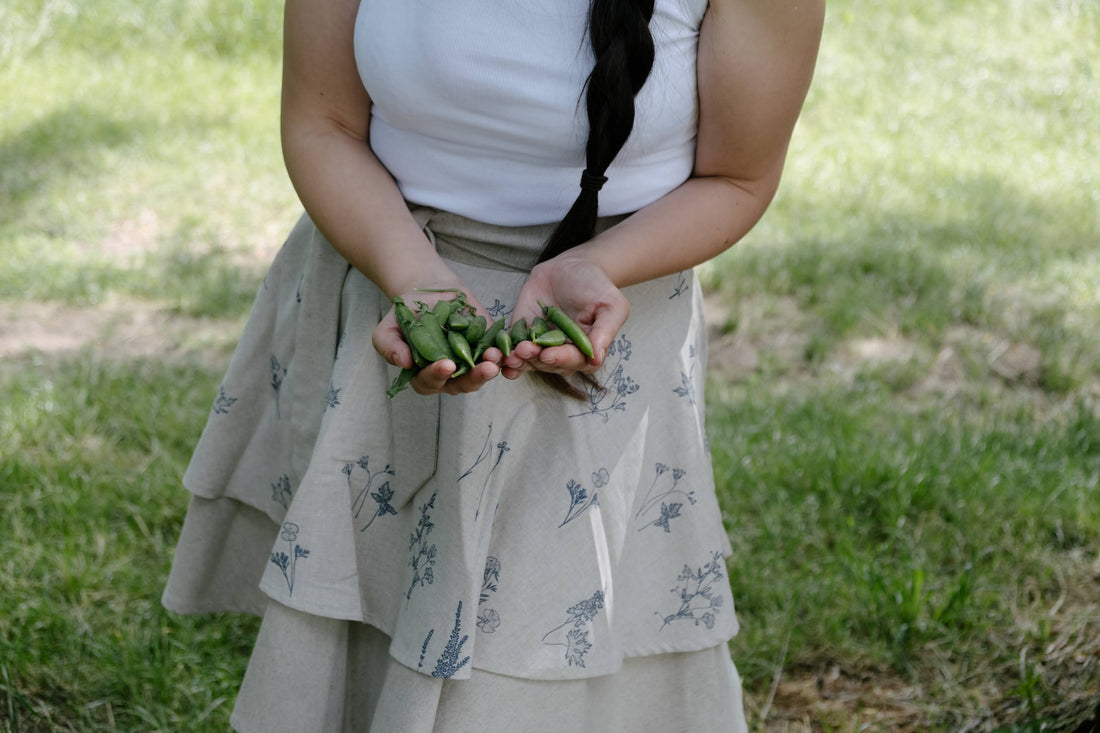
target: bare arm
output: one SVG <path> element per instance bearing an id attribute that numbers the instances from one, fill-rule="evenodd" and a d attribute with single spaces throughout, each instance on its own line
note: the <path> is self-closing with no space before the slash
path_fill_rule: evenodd
<path id="1" fill-rule="evenodd" d="M 358 0 L 332 0 L 324 2 L 289 0 L 285 3 L 281 131 L 284 159 L 293 185 L 313 221 L 345 258 L 391 297 L 417 287 L 453 287 L 459 284 L 412 218 L 394 180 L 371 151 L 368 138 L 371 101 L 363 87 L 354 61 L 353 36 Z"/>
<path id="2" fill-rule="evenodd" d="M 387 296 L 408 295 L 416 288 L 459 288 L 463 285 L 437 253 L 413 219 L 394 180 L 369 147 L 370 100 L 359 77 L 354 58 L 354 24 L 360 0 L 285 1 L 281 134 L 284 157 L 290 178 L 310 217 L 342 256 L 376 284 Z M 491 348 L 484 362 L 459 379 L 448 379 L 457 367 L 448 359 L 423 368 L 410 384 L 421 393 L 473 391 L 498 374 L 499 352 Z M 373 332 L 373 346 L 389 363 L 410 368 L 414 362 L 391 310 Z M 471 293 L 469 303 L 484 310 Z M 422 294 L 417 297 L 430 302 L 436 296 Z"/>
<path id="3" fill-rule="evenodd" d="M 588 330 L 597 356 L 588 361 L 571 345 L 540 350 L 525 342 L 505 363 L 505 375 L 512 378 L 529 368 L 566 374 L 576 371 L 593 372 L 601 364 L 607 348 L 627 318 L 628 307 L 617 289 L 687 269 L 714 257 L 741 239 L 759 221 L 778 187 L 789 141 L 813 74 L 824 17 L 824 0 L 711 0 L 700 33 L 697 68 L 700 116 L 693 176 L 675 190 L 600 235 L 533 269 L 514 313 L 515 317 L 533 314 L 536 298 L 561 301 Z"/>
<path id="4" fill-rule="evenodd" d="M 790 138 L 812 77 L 824 18 L 824 0 L 711 0 L 701 31 L 698 56 L 699 128 L 693 177 L 671 193 L 571 253 L 597 263 L 617 286 L 622 287 L 686 269 L 716 256 L 742 238 L 762 216 L 778 186 Z"/>

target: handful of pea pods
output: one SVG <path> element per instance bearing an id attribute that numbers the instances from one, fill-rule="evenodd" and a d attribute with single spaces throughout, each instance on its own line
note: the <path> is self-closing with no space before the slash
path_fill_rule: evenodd
<path id="1" fill-rule="evenodd" d="M 583 329 L 557 306 L 546 305 L 539 301 L 544 316 L 535 318 L 529 327 L 525 319 L 519 319 L 508 329 L 503 318 L 492 321 L 476 313 L 468 303 L 464 292 L 447 290 L 456 294 L 452 299 L 438 301 L 431 307 L 420 301 L 414 301 L 415 311 L 399 296 L 393 299 L 396 317 L 404 338 L 413 355 L 414 368 L 403 368 L 385 393 L 390 399 L 404 389 L 419 370 L 428 364 L 445 359 L 453 360 L 458 367 L 451 378 L 460 376 L 473 368 L 486 349 L 496 345 L 506 357 L 510 354 L 514 345 L 527 340 L 544 347 L 564 345 L 569 340 L 587 357 L 593 357 L 593 347 Z"/>

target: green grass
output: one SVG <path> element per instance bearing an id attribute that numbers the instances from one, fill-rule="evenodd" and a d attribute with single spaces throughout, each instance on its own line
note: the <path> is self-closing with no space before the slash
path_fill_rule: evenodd
<path id="1" fill-rule="evenodd" d="M 759 362 L 746 374 L 712 362 L 708 427 L 725 519 L 735 551 L 729 565 L 743 630 L 731 647 L 746 682 L 749 716 L 757 724 L 800 726 L 805 714 L 821 730 L 953 730 L 977 720 L 977 730 L 1038 730 L 1038 720 L 1068 721 L 1096 699 L 1100 637 L 1094 576 L 1100 551 L 1100 340 L 1100 178 L 1100 6 L 1081 0 L 933 0 L 923 3 L 830 1 L 822 56 L 780 193 L 764 220 L 745 241 L 703 269 L 704 282 L 729 308 L 724 331 L 757 349 Z M 91 308 L 105 302 L 238 323 L 299 208 L 280 161 L 277 118 L 281 3 L 15 0 L 0 11 L 0 306 L 39 300 Z M 19 355 L 0 361 L 0 681 L 0 730 L 224 730 L 257 623 L 237 617 L 184 618 L 163 613 L 158 601 L 187 500 L 178 483 L 224 367 L 187 356 L 172 363 L 96 353 Z M 794 692 L 834 668 L 865 697 L 818 699 L 812 715 Z M 1010 347 L 1031 349 L 1039 368 L 1016 374 L 999 361 Z M 875 686 L 917 692 L 893 708 L 872 701 Z M 860 351 L 867 344 L 890 347 L 878 357 Z"/>

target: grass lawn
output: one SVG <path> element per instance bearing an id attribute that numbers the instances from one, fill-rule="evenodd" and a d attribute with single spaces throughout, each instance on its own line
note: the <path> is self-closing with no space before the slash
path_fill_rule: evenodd
<path id="1" fill-rule="evenodd" d="M 707 399 L 714 468 L 734 553 L 728 565 L 743 630 L 730 647 L 745 680 L 749 718 L 756 731 L 1086 731 L 1100 710 L 1100 251 L 1100 6 L 1085 0 L 931 0 L 925 3 L 832 1 L 817 76 L 794 140 L 784 184 L 770 212 L 744 242 L 700 270 L 712 311 Z M 172 617 L 158 600 L 187 502 L 178 482 L 267 261 L 300 211 L 281 164 L 277 130 L 281 3 L 16 0 L 0 10 L 0 345 L 0 695 L 0 731 L 224 730 L 257 625 L 251 617 Z"/>

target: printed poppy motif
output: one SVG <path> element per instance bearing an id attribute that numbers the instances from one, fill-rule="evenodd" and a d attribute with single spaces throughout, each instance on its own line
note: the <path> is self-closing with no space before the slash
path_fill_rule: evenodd
<path id="1" fill-rule="evenodd" d="M 294 591 L 297 561 L 307 558 L 311 552 L 296 543 L 300 529 L 297 524 L 290 522 L 283 522 L 280 538 L 288 544 L 288 552 L 276 551 L 271 554 L 270 561 L 280 569 L 288 587 L 288 594 L 292 596 Z"/>

